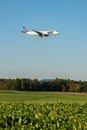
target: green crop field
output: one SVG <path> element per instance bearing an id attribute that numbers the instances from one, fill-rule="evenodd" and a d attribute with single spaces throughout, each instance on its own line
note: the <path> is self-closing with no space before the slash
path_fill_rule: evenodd
<path id="1" fill-rule="evenodd" d="M 28 104 L 31 103 L 41 103 L 39 104 L 46 103 L 55 103 L 59 102 L 66 103 L 77 103 L 82 104 L 87 103 L 87 96 L 86 92 L 85 94 L 81 93 L 83 94 L 75 93 L 66 93 L 50 92 L 26 92 L 22 91 L 24 92 L 16 91 L 0 91 L 0 102 L 13 102 L 11 103 L 16 102 L 16 103 L 20 102 L 23 102 Z"/>
<path id="2" fill-rule="evenodd" d="M 85 93 L 79 94 L 81 93 L 67 93 L 49 92 L 28 92 L 10 91 L 0 91 L 0 130 L 87 130 L 87 94 Z"/>
<path id="3" fill-rule="evenodd" d="M 87 130 L 87 104 L 82 105 L 74 103 L 72 104 L 66 103 L 55 103 L 47 104 L 47 103 L 40 105 L 42 104 L 33 104 L 15 103 L 0 103 L 0 130 Z"/>

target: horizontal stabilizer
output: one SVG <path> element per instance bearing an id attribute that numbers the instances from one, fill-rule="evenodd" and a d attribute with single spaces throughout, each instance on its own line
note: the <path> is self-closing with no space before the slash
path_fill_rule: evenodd
<path id="1" fill-rule="evenodd" d="M 27 33 L 25 31 L 21 31 L 23 33 Z"/>

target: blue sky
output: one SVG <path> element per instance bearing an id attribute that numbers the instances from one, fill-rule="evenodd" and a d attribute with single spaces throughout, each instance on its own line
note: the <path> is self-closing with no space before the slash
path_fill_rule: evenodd
<path id="1" fill-rule="evenodd" d="M 0 78 L 34 78 L 43 79 L 50 78 L 52 79 L 57 77 L 59 78 L 79 80 L 87 80 L 87 0 L 43 0 L 45 1 L 37 0 L 7 0 L 9 1 L 4 0 L 0 0 Z M 60 35 L 41 38 L 36 36 L 31 36 L 25 35 L 20 32 L 21 31 L 23 26 L 25 26 L 30 30 L 33 28 L 37 30 L 56 30 L 60 32 Z"/>

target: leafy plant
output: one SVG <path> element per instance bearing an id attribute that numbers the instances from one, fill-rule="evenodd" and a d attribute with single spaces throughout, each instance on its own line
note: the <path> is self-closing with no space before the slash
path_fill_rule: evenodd
<path id="1" fill-rule="evenodd" d="M 0 130 L 21 130 L 28 130 L 26 129 L 33 130 L 69 130 L 86 130 L 87 128 L 87 104 L 82 105 L 74 103 L 73 104 L 57 103 L 53 103 L 49 104 L 47 103 L 42 105 L 40 104 L 33 104 L 15 103 L 0 103 Z"/>

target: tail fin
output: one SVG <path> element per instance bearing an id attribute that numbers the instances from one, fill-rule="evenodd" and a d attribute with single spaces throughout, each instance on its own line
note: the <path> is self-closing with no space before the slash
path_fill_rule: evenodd
<path id="1" fill-rule="evenodd" d="M 28 30 L 24 27 L 26 26 L 23 26 L 23 30 L 26 32 L 28 32 Z"/>

